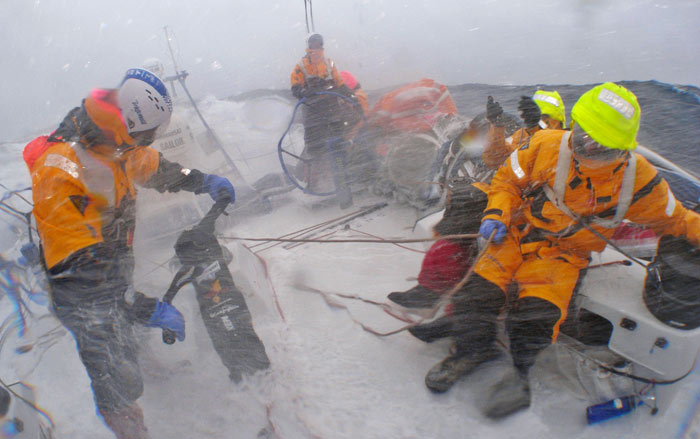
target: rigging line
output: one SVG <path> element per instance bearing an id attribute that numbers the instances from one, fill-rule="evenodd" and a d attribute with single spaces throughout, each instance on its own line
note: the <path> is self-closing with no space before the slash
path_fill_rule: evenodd
<path id="1" fill-rule="evenodd" d="M 270 153 L 265 153 L 258 155 L 252 156 L 250 156 L 244 157 L 248 160 L 252 160 L 278 154 L 275 152 L 268 152 Z"/>
<path id="2" fill-rule="evenodd" d="M 313 7 L 312 0 L 308 0 L 310 13 L 311 23 L 311 28 L 312 32 L 315 32 L 315 27 L 313 13 Z"/>
<path id="3" fill-rule="evenodd" d="M 168 31 L 168 26 L 164 26 L 164 31 L 175 69 L 176 77 L 192 105 L 192 106 L 201 122 L 204 126 L 208 134 L 212 139 L 224 157 L 226 162 L 238 180 L 245 181 L 243 177 L 235 164 L 234 160 L 229 155 L 220 138 L 207 122 L 189 91 L 185 83 L 186 76 L 184 70 L 182 73 L 178 70 L 174 54 L 170 42 L 170 35 Z M 251 169 L 240 147 L 236 142 L 234 145 L 239 152 L 242 160 L 248 168 L 250 170 Z"/>
<path id="4" fill-rule="evenodd" d="M 376 238 L 381 240 L 385 240 L 384 239 L 376 235 L 371 234 L 363 231 L 352 228 L 349 228 L 348 230 L 368 236 Z M 415 249 L 405 246 L 398 244 L 396 244 L 396 246 L 407 250 L 419 253 L 425 254 L 427 252 L 421 250 Z"/>
<path id="5" fill-rule="evenodd" d="M 332 224 L 338 220 L 330 220 L 325 222 L 293 232 L 283 235 L 279 238 L 286 238 L 288 237 L 296 239 L 301 239 L 302 236 L 311 234 L 321 228 Z M 277 242 L 273 244 L 269 241 L 268 241 L 248 247 L 251 248 L 262 245 L 271 244 L 264 248 L 255 251 L 256 254 L 263 251 L 277 246 L 283 243 Z"/>
<path id="6" fill-rule="evenodd" d="M 0 206 L 1 206 L 6 209 L 15 213 L 15 214 L 23 216 L 25 221 L 28 221 L 28 216 L 31 215 L 31 211 L 29 212 L 24 212 L 11 206 L 5 202 L 4 201 L 0 201 Z"/>
<path id="7" fill-rule="evenodd" d="M 165 36 L 166 36 L 166 40 L 171 56 L 176 75 L 179 75 L 180 72 L 177 65 L 176 60 L 171 44 L 171 39 L 170 35 L 168 31 L 168 26 L 164 26 Z"/>
<path id="8" fill-rule="evenodd" d="M 362 327 L 362 329 L 375 335 L 381 337 L 393 335 L 422 324 L 428 320 L 433 319 L 440 309 L 447 304 L 451 299 L 470 279 L 479 260 L 484 256 L 490 245 L 497 231 L 493 231 L 484 246 L 476 257 L 473 264 L 462 279 L 450 290 L 442 295 L 436 304 L 419 319 L 392 331 L 382 332 L 374 329 L 353 317 L 348 307 L 338 303 L 335 303 L 329 300 L 329 294 L 314 288 L 298 284 L 295 287 L 305 291 L 317 293 L 321 295 L 326 303 L 330 306 L 345 309 L 352 321 Z M 392 313 L 390 305 L 363 298 L 355 295 L 344 295 L 336 293 L 331 293 L 337 296 L 360 301 L 380 307 L 391 316 L 398 320 L 406 322 L 404 319 Z"/>
<path id="9" fill-rule="evenodd" d="M 648 265 L 642 262 L 627 252 L 628 251 L 623 250 L 609 239 L 596 230 L 588 224 L 580 217 L 576 217 L 575 220 L 581 225 L 600 239 L 601 239 L 612 247 L 630 260 L 644 268 L 645 270 L 649 270 Z"/>
<path id="10" fill-rule="evenodd" d="M 369 208 L 362 208 L 353 212 L 334 218 L 327 220 L 317 224 L 282 235 L 278 238 L 284 238 L 290 236 L 297 236 L 324 226 L 332 223 L 346 218 L 350 216 L 358 214 Z M 251 249 L 265 244 L 263 243 L 259 244 L 256 244 L 248 247 Z"/>
<path id="11" fill-rule="evenodd" d="M 329 232 L 321 235 L 316 235 L 316 239 L 321 239 L 334 235 L 337 231 L 338 230 L 333 230 Z M 293 243 L 287 246 L 282 247 L 288 250 L 302 245 L 306 243 L 304 242 L 299 242 L 297 243 Z M 283 243 L 278 242 L 269 247 L 267 248 L 270 248 L 281 244 Z M 293 238 L 296 239 L 305 239 L 299 236 L 297 236 Z M 311 232 L 306 233 L 310 235 Z M 317 232 L 319 231 L 317 228 Z"/>
<path id="12" fill-rule="evenodd" d="M 1 183 L 0 182 L 0 186 L 10 193 L 10 194 L 15 195 L 19 198 L 21 199 L 31 206 L 33 206 L 33 203 L 28 200 L 22 195 L 19 193 L 26 191 L 31 190 L 31 186 L 27 187 L 23 189 L 13 190 L 9 189 L 8 187 Z"/>
<path id="13" fill-rule="evenodd" d="M 338 230 L 334 230 L 325 234 L 318 236 L 318 239 L 325 238 L 334 235 L 338 232 Z M 300 246 L 306 244 L 303 242 L 299 242 L 301 243 L 296 243 L 291 245 L 287 247 L 284 248 L 288 250 L 289 250 Z"/>
<path id="14" fill-rule="evenodd" d="M 377 243 L 384 244 L 432 242 L 442 239 L 475 239 L 481 237 L 481 235 L 477 233 L 473 234 L 466 234 L 448 235 L 436 237 L 409 239 L 337 239 L 333 240 L 311 239 L 294 239 L 272 238 L 251 238 L 219 235 L 219 238 L 227 240 L 257 241 L 286 242 L 302 242 L 325 243 Z"/>
<path id="15" fill-rule="evenodd" d="M 38 229 L 31 224 L 31 212 L 25 213 L 20 212 L 19 214 L 6 209 L 1 203 L 0 205 L 0 210 L 8 214 L 21 220 L 26 223 L 29 231 L 29 240 L 32 241 L 33 239 L 31 233 L 31 231 L 38 233 Z M 2 221 L 11 226 L 16 226 L 12 223 L 3 218 L 0 218 Z"/>
<path id="16" fill-rule="evenodd" d="M 305 17 L 306 23 L 307 34 L 311 33 L 309 25 L 308 8 L 308 1 L 310 0 L 304 0 L 305 13 Z"/>
<path id="17" fill-rule="evenodd" d="M 321 231 L 340 226 L 352 220 L 368 214 L 386 206 L 386 202 L 363 207 L 355 211 L 335 218 L 297 232 L 293 232 L 282 237 L 300 238 L 304 237 L 309 238 Z M 277 243 L 268 246 L 268 248 L 279 245 L 281 243 Z M 267 242 L 262 245 L 269 244 L 269 242 Z"/>
<path id="18" fill-rule="evenodd" d="M 372 206 L 368 206 L 357 210 L 323 222 L 295 231 L 282 235 L 281 238 L 289 236 L 297 237 L 314 231 L 318 229 L 346 219 L 355 215 L 359 215 L 376 207 L 376 205 Z M 246 246 L 251 252 L 255 254 L 281 244 L 281 242 L 276 243 L 254 251 L 253 248 L 266 245 L 270 243 L 270 241 L 264 241 L 260 243 L 250 246 Z M 165 268 L 165 266 L 173 258 L 167 258 L 163 263 L 158 263 L 155 261 L 149 261 L 157 265 L 152 269 L 138 278 L 140 280 L 161 268 Z"/>
<path id="19" fill-rule="evenodd" d="M 147 260 L 147 262 L 149 262 L 156 265 L 156 266 L 149 271 L 138 277 L 137 281 L 143 280 L 144 279 L 151 274 L 160 269 L 165 269 L 166 271 L 170 271 L 166 266 L 170 261 L 173 258 L 171 257 L 160 263 L 153 261 Z"/>
<path id="20" fill-rule="evenodd" d="M 2 211 L 25 222 L 26 222 L 27 218 L 23 216 L 6 208 L 4 205 L 0 205 L 0 211 Z M 12 224 L 6 221 L 4 221 L 8 224 L 12 225 Z"/>

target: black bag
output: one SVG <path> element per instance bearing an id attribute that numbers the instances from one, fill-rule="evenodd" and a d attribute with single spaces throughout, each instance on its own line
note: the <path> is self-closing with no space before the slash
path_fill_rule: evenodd
<path id="1" fill-rule="evenodd" d="M 700 250 L 685 239 L 669 236 L 665 236 L 660 239 L 655 258 L 649 266 L 645 282 L 644 299 L 647 308 L 657 319 L 670 326 L 678 329 L 689 330 L 694 329 L 700 326 Z"/>

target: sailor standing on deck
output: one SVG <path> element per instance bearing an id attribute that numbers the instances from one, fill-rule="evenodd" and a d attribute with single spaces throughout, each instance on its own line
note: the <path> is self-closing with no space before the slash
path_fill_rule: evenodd
<path id="1" fill-rule="evenodd" d="M 169 192 L 186 191 L 209 194 L 215 201 L 235 201 L 233 185 L 225 178 L 186 168 L 168 160 L 149 146 L 168 124 L 172 110 L 170 98 L 162 81 L 152 72 L 142 69 L 130 69 L 117 89 L 94 89 L 79 106 L 70 111 L 54 133 L 38 138 L 25 147 L 24 156 L 32 178 L 33 212 L 41 239 L 43 260 L 48 273 L 53 308 L 56 315 L 75 337 L 80 358 L 90 378 L 97 410 L 118 439 L 141 439 L 149 437 L 138 401 L 144 389 L 137 359 L 138 346 L 133 327 L 135 323 L 171 330 L 182 340 L 185 336 L 185 322 L 179 311 L 170 304 L 134 291 L 132 281 L 134 266 L 133 244 L 137 190 L 136 185 Z"/>

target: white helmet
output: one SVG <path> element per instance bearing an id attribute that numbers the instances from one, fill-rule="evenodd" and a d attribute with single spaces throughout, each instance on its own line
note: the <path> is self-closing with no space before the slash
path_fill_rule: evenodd
<path id="1" fill-rule="evenodd" d="M 157 75 L 145 69 L 136 68 L 128 70 L 117 92 L 117 99 L 127 131 L 131 135 L 135 133 L 152 130 L 161 127 L 167 126 L 172 113 L 172 102 L 164 84 Z"/>

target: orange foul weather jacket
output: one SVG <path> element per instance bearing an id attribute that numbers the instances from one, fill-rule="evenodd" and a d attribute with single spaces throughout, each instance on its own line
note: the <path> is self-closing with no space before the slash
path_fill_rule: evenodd
<path id="1" fill-rule="evenodd" d="M 303 97 L 303 93 L 331 87 L 335 88 L 339 88 L 344 85 L 343 81 L 338 72 L 333 61 L 325 58 L 323 49 L 306 49 L 307 53 L 295 67 L 291 75 L 291 88 L 295 97 L 299 98 Z"/>
<path id="2" fill-rule="evenodd" d="M 489 200 L 483 218 L 502 221 L 509 230 L 503 243 L 491 245 L 475 268 L 477 274 L 498 286 L 505 292 L 511 282 L 516 282 L 519 288 L 518 297 L 534 296 L 549 301 L 561 310 L 561 318 L 555 327 L 554 338 L 557 334 L 559 325 L 566 316 L 566 311 L 580 271 L 587 266 L 591 251 L 602 251 L 606 245 L 605 241 L 580 224 L 582 220 L 604 237 L 611 238 L 615 226 L 596 224 L 593 219 L 612 219 L 616 215 L 624 173 L 630 165 L 630 160 L 594 170 L 581 168 L 574 159 L 570 161 L 565 181 L 563 202 L 566 213 L 551 201 L 546 192 L 555 185 L 560 148 L 569 146 L 561 141 L 568 138 L 568 132 L 560 130 L 543 130 L 534 134 L 528 143 L 512 153 L 493 178 L 488 195 Z M 676 201 L 667 184 L 644 158 L 635 154 L 636 162 L 631 200 L 623 217 L 637 224 L 649 226 L 658 235 L 684 236 L 696 245 L 700 245 L 700 215 L 684 208 L 681 203 Z"/>
<path id="3" fill-rule="evenodd" d="M 493 178 L 489 194 L 489 202 L 483 217 L 498 220 L 513 226 L 524 224 L 528 234 L 537 234 L 547 241 L 582 257 L 588 257 L 591 251 L 602 251 L 607 243 L 597 237 L 555 206 L 541 190 L 544 185 L 553 186 L 562 136 L 568 132 L 559 130 L 544 130 L 535 134 L 528 144 L 513 152 Z M 696 245 L 700 245 L 700 216 L 686 209 L 675 200 L 666 182 L 657 173 L 654 167 L 637 154 L 636 174 L 632 202 L 624 217 L 637 224 L 648 226 L 659 235 L 685 236 Z M 566 190 L 564 194 L 564 204 L 579 217 L 612 217 L 615 213 L 626 164 L 594 170 L 583 169 L 573 159 L 569 167 Z M 612 236 L 614 229 L 592 224 L 593 228 L 608 239 Z"/>
<path id="4" fill-rule="evenodd" d="M 51 269 L 77 252 L 97 244 L 104 244 L 117 251 L 130 249 L 133 237 L 135 214 L 136 184 L 157 189 L 162 192 L 167 190 L 172 192 L 182 189 L 195 192 L 201 189 L 202 174 L 195 170 L 182 172 L 180 165 L 165 160 L 160 153 L 150 147 L 141 147 L 133 149 L 116 158 L 112 156 L 114 149 L 110 146 L 94 144 L 87 148 L 80 141 L 68 140 L 45 143 L 45 148 L 29 165 L 32 182 L 34 205 L 33 213 L 36 219 L 47 268 Z"/>
<path id="5" fill-rule="evenodd" d="M 136 195 L 135 183 L 145 184 L 158 170 L 159 152 L 149 148 L 134 150 L 118 160 L 110 160 L 87 149 L 78 143 L 56 143 L 45 152 L 35 164 L 32 174 L 34 206 L 34 214 L 41 239 L 48 269 L 80 249 L 112 239 L 126 239 L 130 245 L 131 236 L 120 236 L 120 227 L 125 227 L 124 233 L 131 233 L 124 222 L 127 217 L 133 217 L 133 205 Z"/>

